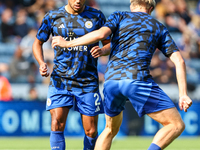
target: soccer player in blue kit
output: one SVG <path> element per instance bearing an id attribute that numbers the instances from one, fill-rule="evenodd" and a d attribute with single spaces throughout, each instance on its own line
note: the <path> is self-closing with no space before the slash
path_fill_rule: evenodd
<path id="1" fill-rule="evenodd" d="M 103 27 L 96 31 L 89 33 L 84 36 L 69 42 L 64 41 L 58 36 L 53 38 L 52 47 L 60 46 L 61 47 L 70 47 L 80 45 L 88 45 L 103 39 L 112 34 L 110 54 L 105 75 L 104 92 L 104 108 L 106 116 L 106 127 L 97 140 L 95 147 L 95 150 L 108 150 L 111 146 L 112 140 L 118 132 L 122 122 L 122 114 L 127 99 L 129 99 L 135 109 L 140 117 L 146 114 L 164 126 L 156 133 L 148 150 L 160 150 L 165 148 L 184 131 L 185 125 L 180 115 L 173 102 L 155 82 L 150 74 L 149 68 L 151 60 L 155 51 L 157 48 L 174 63 L 176 69 L 176 73 L 179 90 L 179 107 L 186 112 L 188 108 L 192 105 L 192 101 L 187 95 L 186 72 L 184 61 L 176 45 L 165 26 L 159 22 L 150 15 L 156 5 L 155 0 L 131 0 L 130 8 L 132 12 L 123 12 L 117 11 L 110 15 Z M 106 53 L 110 50 L 106 48 L 97 48 L 90 51 L 94 57 L 98 57 Z"/>
<path id="2" fill-rule="evenodd" d="M 46 110 L 49 110 L 51 115 L 51 126 L 50 141 L 51 149 L 56 150 L 65 150 L 65 144 L 64 131 L 68 113 L 72 106 L 81 114 L 82 122 L 85 133 L 84 142 L 84 150 L 93 150 L 98 135 L 97 130 L 98 114 L 104 113 L 102 101 L 99 91 L 98 82 L 97 62 L 97 58 L 92 57 L 90 50 L 94 47 L 98 47 L 99 43 L 98 41 L 93 44 L 85 46 L 79 46 L 68 48 L 54 47 L 54 66 L 51 75 L 46 104 Z M 48 68 L 43 57 L 43 43 L 49 39 L 50 35 L 55 36 L 62 36 L 63 40 L 69 41 L 79 37 L 99 28 L 102 27 L 106 20 L 105 17 L 101 11 L 85 5 L 85 0 L 68 0 L 68 4 L 55 10 L 49 11 L 44 17 L 35 39 L 33 46 L 33 53 L 40 66 L 39 69 L 41 75 L 45 77 L 49 76 Z M 110 37 L 101 41 L 103 45 L 110 47 Z"/>

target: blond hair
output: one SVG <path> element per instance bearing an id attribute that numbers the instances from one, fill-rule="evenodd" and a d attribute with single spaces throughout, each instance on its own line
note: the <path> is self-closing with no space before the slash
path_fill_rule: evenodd
<path id="1" fill-rule="evenodd" d="M 155 0 L 130 0 L 130 2 L 133 7 L 138 6 L 147 8 L 145 9 L 148 10 L 152 7 L 152 11 L 153 11 L 156 5 L 156 4 Z"/>

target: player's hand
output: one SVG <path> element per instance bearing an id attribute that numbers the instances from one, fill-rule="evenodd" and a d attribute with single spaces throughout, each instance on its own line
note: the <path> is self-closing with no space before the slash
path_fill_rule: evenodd
<path id="1" fill-rule="evenodd" d="M 55 36 L 53 37 L 52 38 L 52 48 L 54 48 L 56 46 L 62 47 L 66 47 L 66 45 L 67 41 L 66 41 L 60 36 Z"/>
<path id="2" fill-rule="evenodd" d="M 187 111 L 187 109 L 192 105 L 192 101 L 186 94 L 185 96 L 181 96 L 179 99 L 179 105 L 180 109 L 185 111 L 186 113 Z"/>
<path id="3" fill-rule="evenodd" d="M 102 56 L 104 54 L 102 50 L 99 46 L 94 46 L 90 51 L 92 56 L 95 58 Z"/>
<path id="4" fill-rule="evenodd" d="M 47 65 L 48 64 L 44 63 L 40 65 L 39 69 L 41 76 L 46 77 L 50 76 L 49 75 L 48 68 L 47 69 Z"/>

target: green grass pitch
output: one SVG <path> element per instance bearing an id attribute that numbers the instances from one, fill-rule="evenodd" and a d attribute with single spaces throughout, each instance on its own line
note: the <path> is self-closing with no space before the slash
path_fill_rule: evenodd
<path id="1" fill-rule="evenodd" d="M 0 137 L 0 150 L 50 150 L 49 141 L 49 137 Z M 118 137 L 114 139 L 112 145 L 111 150 L 147 150 L 147 149 L 150 144 L 152 140 L 152 137 L 129 136 L 129 137 L 118 138 Z M 179 137 L 164 150 L 200 150 L 200 137 Z M 83 149 L 82 138 L 68 137 L 66 137 L 66 150 L 81 150 Z"/>

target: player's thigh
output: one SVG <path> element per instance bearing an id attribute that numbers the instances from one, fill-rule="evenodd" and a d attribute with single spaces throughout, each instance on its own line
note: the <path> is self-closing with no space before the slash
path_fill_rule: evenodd
<path id="1" fill-rule="evenodd" d="M 74 110 L 78 111 L 78 112 L 87 116 L 95 116 L 99 114 L 104 113 L 103 102 L 100 94 L 99 91 L 95 92 L 86 93 L 80 92 L 72 92 L 75 97 L 74 102 Z"/>
<path id="2" fill-rule="evenodd" d="M 103 89 L 104 97 L 104 110 L 106 114 L 107 115 L 111 117 L 117 116 L 118 115 L 125 109 L 125 105 L 127 98 L 127 97 L 122 94 L 122 88 L 119 87 L 120 81 L 118 80 L 107 80 L 104 84 L 104 91 Z"/>
<path id="3" fill-rule="evenodd" d="M 73 102 L 74 96 L 70 93 L 72 92 L 65 90 L 67 89 L 59 89 L 55 87 L 49 87 L 47 96 L 46 109 L 47 110 L 49 110 L 60 107 L 64 107 L 66 106 L 70 108 L 73 106 Z"/>
<path id="4" fill-rule="evenodd" d="M 136 111 L 141 118 L 143 115 L 155 112 L 159 112 L 159 111 L 175 107 L 175 106 L 172 100 L 167 95 L 153 80 L 151 81 L 138 81 L 136 80 L 129 84 L 127 89 L 128 89 L 129 92 L 126 94 Z"/>
<path id="5" fill-rule="evenodd" d="M 59 108 L 55 108 L 50 110 L 51 118 L 51 122 L 52 130 L 64 130 L 64 129 L 66 122 L 67 117 L 69 112 L 69 108 L 67 107 L 57 107 Z"/>
<path id="6" fill-rule="evenodd" d="M 162 125 L 173 124 L 183 123 L 182 119 L 177 109 L 175 108 L 177 107 L 173 107 L 173 108 L 166 109 L 159 111 L 147 114 L 150 117 L 156 121 L 162 124 Z"/>
<path id="7" fill-rule="evenodd" d="M 106 127 L 110 129 L 111 129 L 112 133 L 114 130 L 114 132 L 118 132 L 122 122 L 123 118 L 123 111 L 121 111 L 121 113 L 116 116 L 112 117 L 107 115 L 105 115 L 106 121 Z"/>

